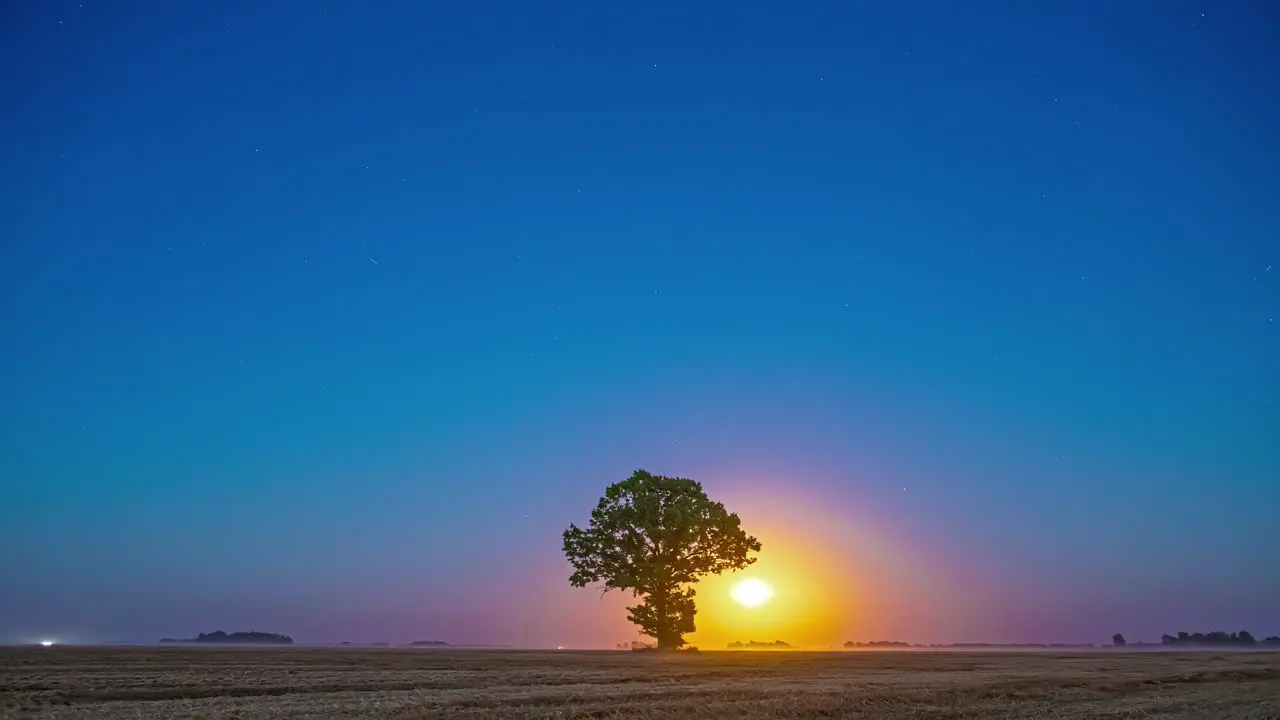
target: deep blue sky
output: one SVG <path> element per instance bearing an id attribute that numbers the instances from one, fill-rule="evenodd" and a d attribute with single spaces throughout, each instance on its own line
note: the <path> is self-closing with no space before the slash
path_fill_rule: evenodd
<path id="1" fill-rule="evenodd" d="M 883 550 L 849 541 L 858 527 L 917 559 L 910 572 L 948 577 L 948 595 L 925 598 L 866 576 L 847 591 L 919 609 L 851 620 L 831 634 L 841 639 L 1103 641 L 1114 631 L 1151 639 L 1178 629 L 1280 631 L 1280 106 L 1276 11 L 1261 2 L 383 2 L 5 2 L 0 33 L 0 638 L 151 639 L 218 628 L 287 631 L 301 639 L 611 644 L 628 630 L 615 605 L 569 587 L 558 532 L 584 519 L 604 486 L 639 468 L 701 479 L 712 494 L 779 511 L 804 497 L 839 521 L 816 540 L 855 563 Z"/>

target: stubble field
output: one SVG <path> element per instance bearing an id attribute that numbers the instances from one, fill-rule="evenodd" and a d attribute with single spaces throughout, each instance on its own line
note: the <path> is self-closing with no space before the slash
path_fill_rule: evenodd
<path id="1" fill-rule="evenodd" d="M 951 718 L 1280 718 L 1280 653 L 1195 653 L 717 652 L 663 656 L 648 653 L 284 648 L 0 648 L 0 718 L 196 718 L 226 720 L 233 718 L 560 718 Z"/>

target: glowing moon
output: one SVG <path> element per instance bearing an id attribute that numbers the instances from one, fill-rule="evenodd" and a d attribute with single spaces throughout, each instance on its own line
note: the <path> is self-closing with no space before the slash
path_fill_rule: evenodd
<path id="1" fill-rule="evenodd" d="M 748 608 L 757 607 L 766 603 L 774 596 L 774 590 L 769 584 L 757 578 L 747 578 L 734 585 L 730 592 L 731 597 L 740 604 Z"/>

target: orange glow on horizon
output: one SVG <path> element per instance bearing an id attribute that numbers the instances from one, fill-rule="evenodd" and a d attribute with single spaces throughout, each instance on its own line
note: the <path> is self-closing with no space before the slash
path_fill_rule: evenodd
<path id="1" fill-rule="evenodd" d="M 696 585 L 698 606 L 697 631 L 688 638 L 691 644 L 707 649 L 722 649 L 732 642 L 782 640 L 796 646 L 827 647 L 840 632 L 842 611 L 847 609 L 846 595 L 831 571 L 833 566 L 810 546 L 778 531 L 757 531 L 757 536 L 766 545 L 757 562 L 745 570 L 706 578 Z M 773 591 L 766 598 L 766 589 Z"/>
<path id="2" fill-rule="evenodd" d="M 827 649 L 841 647 L 846 640 L 900 639 L 896 636 L 920 622 L 919 613 L 944 592 L 933 581 L 936 577 L 888 528 L 878 527 L 873 520 L 847 508 L 851 501 L 828 497 L 816 488 L 803 489 L 793 482 L 761 481 L 746 483 L 739 481 L 730 488 L 709 490 L 731 511 L 739 514 L 748 533 L 757 537 L 763 546 L 755 564 L 741 571 L 703 578 L 696 586 L 697 631 L 688 636 L 689 643 L 706 650 L 719 650 L 734 642 L 771 642 L 780 640 L 800 649 Z M 734 598 L 734 587 L 754 577 L 774 590 L 768 601 L 750 607 Z"/>

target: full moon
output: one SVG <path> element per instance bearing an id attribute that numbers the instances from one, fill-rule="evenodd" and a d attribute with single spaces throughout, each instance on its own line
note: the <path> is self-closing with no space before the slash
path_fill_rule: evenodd
<path id="1" fill-rule="evenodd" d="M 734 585 L 730 593 L 731 597 L 740 604 L 746 607 L 757 607 L 766 603 L 774 596 L 774 590 L 769 584 L 757 578 L 747 578 Z"/>

